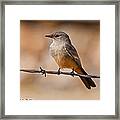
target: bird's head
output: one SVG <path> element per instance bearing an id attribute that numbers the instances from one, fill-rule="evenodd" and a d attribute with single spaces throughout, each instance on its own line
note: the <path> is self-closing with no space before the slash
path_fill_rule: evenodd
<path id="1" fill-rule="evenodd" d="M 69 41 L 69 36 L 64 32 L 54 32 L 54 33 L 46 35 L 44 36 L 47 37 L 48 37 L 55 41 L 57 41 L 61 42 L 61 41 L 65 42 L 69 42 L 70 40 Z"/>

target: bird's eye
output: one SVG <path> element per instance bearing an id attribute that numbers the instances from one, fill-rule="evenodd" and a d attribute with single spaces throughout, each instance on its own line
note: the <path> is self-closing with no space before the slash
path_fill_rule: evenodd
<path id="1" fill-rule="evenodd" d="M 59 37 L 61 35 L 55 35 L 55 37 Z"/>

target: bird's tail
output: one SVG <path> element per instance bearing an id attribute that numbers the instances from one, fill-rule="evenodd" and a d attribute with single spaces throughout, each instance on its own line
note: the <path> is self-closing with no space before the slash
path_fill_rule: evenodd
<path id="1" fill-rule="evenodd" d="M 80 77 L 85 86 L 89 89 L 91 89 L 91 87 L 96 87 L 96 85 L 94 81 L 90 78 Z M 82 67 L 80 67 L 76 69 L 75 72 L 77 72 L 79 74 L 88 75 Z"/>

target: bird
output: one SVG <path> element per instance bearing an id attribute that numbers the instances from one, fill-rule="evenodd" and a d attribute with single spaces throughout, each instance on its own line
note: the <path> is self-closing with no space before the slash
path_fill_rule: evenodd
<path id="1" fill-rule="evenodd" d="M 49 37 L 47 38 L 52 39 L 52 42 L 50 46 L 50 53 L 51 55 L 54 59 L 58 65 L 59 67 L 59 72 L 60 70 L 61 69 L 66 68 L 71 69 L 77 73 L 79 74 L 88 75 L 86 71 L 84 69 L 81 63 L 80 58 L 78 54 L 76 49 L 75 48 L 72 44 L 72 43 L 68 34 L 62 31 L 58 31 L 48 34 L 46 34 L 45 37 Z M 96 85 L 94 81 L 91 78 L 81 77 L 80 78 L 84 84 L 88 89 L 91 89 L 92 87 L 96 87 Z"/>

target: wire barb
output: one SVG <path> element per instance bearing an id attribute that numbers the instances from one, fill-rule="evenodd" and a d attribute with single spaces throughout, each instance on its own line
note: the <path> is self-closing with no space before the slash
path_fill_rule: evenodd
<path id="1" fill-rule="evenodd" d="M 40 71 L 38 72 L 42 73 L 43 76 L 44 74 L 46 78 L 47 75 L 46 70 L 42 69 L 42 67 L 40 67 Z"/>

